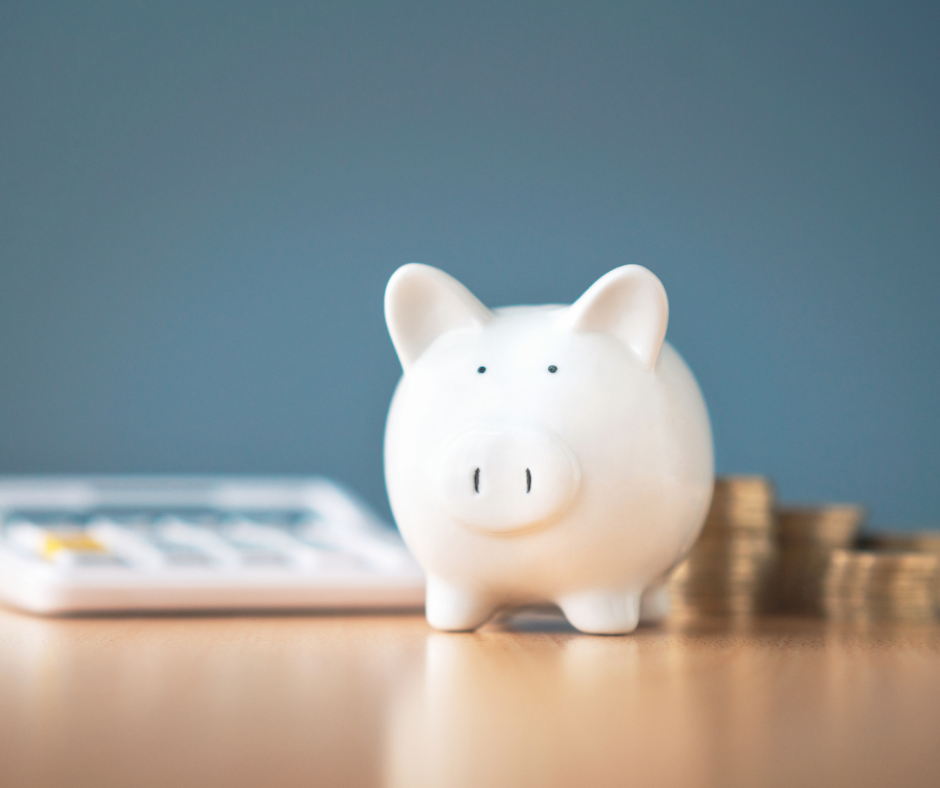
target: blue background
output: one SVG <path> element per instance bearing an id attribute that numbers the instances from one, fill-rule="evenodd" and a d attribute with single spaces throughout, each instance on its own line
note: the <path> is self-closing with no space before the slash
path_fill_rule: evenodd
<path id="1" fill-rule="evenodd" d="M 646 264 L 664 280 L 673 310 L 668 336 L 696 371 L 712 413 L 719 472 L 768 472 L 786 500 L 861 500 L 880 526 L 920 525 L 940 522 L 938 385 L 940 381 L 940 7 L 935 3 L 306 3 L 6 3 L 0 5 L 0 472 L 190 472 L 329 473 L 387 513 L 380 450 L 387 404 L 400 371 L 381 317 L 384 284 L 397 265 L 415 260 L 445 268 L 489 304 L 571 302 L 602 273 L 625 262 Z"/>

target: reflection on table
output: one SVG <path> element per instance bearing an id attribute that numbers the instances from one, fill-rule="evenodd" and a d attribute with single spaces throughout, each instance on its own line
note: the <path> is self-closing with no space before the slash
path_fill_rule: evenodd
<path id="1" fill-rule="evenodd" d="M 739 626 L 723 621 L 643 629 L 628 637 L 587 637 L 542 614 L 497 622 L 474 634 L 434 634 L 419 616 L 302 616 L 105 618 L 42 620 L 0 611 L 0 786 L 294 785 L 485 786 L 937 785 L 940 781 L 940 626 L 840 628 L 810 620 L 780 619 Z"/>

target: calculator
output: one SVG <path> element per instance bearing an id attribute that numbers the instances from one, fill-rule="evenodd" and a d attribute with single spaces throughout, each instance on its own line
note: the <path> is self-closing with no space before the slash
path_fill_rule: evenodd
<path id="1" fill-rule="evenodd" d="M 242 477 L 74 476 L 70 477 L 0 477 L 0 602 L 39 614 L 150 611 L 416 609 L 424 606 L 424 576 L 396 531 L 376 517 L 361 501 L 338 485 L 323 478 Z"/>

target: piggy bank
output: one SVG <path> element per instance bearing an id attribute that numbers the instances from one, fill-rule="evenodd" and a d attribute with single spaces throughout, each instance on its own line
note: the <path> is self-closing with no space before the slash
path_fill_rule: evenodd
<path id="1" fill-rule="evenodd" d="M 635 264 L 617 268 L 599 279 L 572 305 L 516 306 L 490 310 L 456 279 L 431 266 L 408 264 L 393 273 L 385 294 L 385 315 L 392 340 L 404 371 L 391 403 L 385 434 L 385 475 L 392 511 L 404 539 L 427 575 L 426 616 L 434 628 L 456 631 L 474 630 L 501 608 L 555 602 L 573 627 L 588 633 L 627 633 L 668 613 L 667 574 L 685 555 L 702 527 L 713 489 L 713 447 L 707 410 L 695 378 L 679 354 L 665 340 L 669 306 L 663 285 L 649 270 Z"/>

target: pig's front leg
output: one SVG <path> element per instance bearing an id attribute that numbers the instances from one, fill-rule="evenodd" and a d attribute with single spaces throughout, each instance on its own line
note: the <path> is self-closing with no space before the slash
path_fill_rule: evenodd
<path id="1" fill-rule="evenodd" d="M 428 576 L 426 586 L 426 616 L 430 625 L 436 629 L 450 631 L 467 631 L 476 629 L 488 620 L 493 615 L 496 606 L 486 597 L 478 593 L 453 585 L 434 576 Z"/>
<path id="2" fill-rule="evenodd" d="M 639 621 L 640 595 L 637 591 L 613 592 L 606 590 L 582 592 L 564 597 L 557 601 L 569 622 L 580 631 L 595 634 L 623 634 L 631 632 L 637 627 Z"/>
<path id="3" fill-rule="evenodd" d="M 661 579 L 647 587 L 643 592 L 640 599 L 640 608 L 639 619 L 641 624 L 653 624 L 661 622 L 670 614 L 670 600 L 667 583 Z"/>

